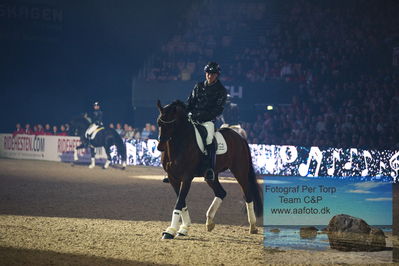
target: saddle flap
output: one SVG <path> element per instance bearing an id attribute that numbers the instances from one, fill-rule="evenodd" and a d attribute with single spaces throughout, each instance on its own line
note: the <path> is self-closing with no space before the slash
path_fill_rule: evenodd
<path id="1" fill-rule="evenodd" d="M 197 144 L 202 153 L 205 153 L 205 145 L 204 145 L 206 137 L 206 131 L 205 127 L 193 124 L 195 131 Z M 216 131 L 214 138 L 216 138 L 217 145 L 216 154 L 218 155 L 223 154 L 227 152 L 227 145 L 225 140 L 222 134 L 218 131 Z M 200 132 L 201 128 L 204 130 L 202 134 Z"/>

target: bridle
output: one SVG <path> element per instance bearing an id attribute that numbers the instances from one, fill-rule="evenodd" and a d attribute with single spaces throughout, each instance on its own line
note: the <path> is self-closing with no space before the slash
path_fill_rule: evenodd
<path id="1" fill-rule="evenodd" d="M 163 124 L 171 124 L 175 122 L 176 122 L 177 119 L 176 118 L 172 120 L 168 121 L 166 121 L 162 119 L 161 118 L 160 116 L 158 119 L 159 123 L 160 122 Z"/>

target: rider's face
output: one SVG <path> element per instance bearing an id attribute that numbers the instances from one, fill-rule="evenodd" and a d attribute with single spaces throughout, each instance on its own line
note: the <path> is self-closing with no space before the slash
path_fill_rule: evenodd
<path id="1" fill-rule="evenodd" d="M 94 105 L 94 109 L 97 110 L 101 109 L 100 108 L 100 106 L 98 105 Z"/>
<path id="2" fill-rule="evenodd" d="M 216 73 L 210 73 L 206 72 L 206 80 L 208 84 L 211 84 L 215 82 L 218 76 L 218 74 Z"/>

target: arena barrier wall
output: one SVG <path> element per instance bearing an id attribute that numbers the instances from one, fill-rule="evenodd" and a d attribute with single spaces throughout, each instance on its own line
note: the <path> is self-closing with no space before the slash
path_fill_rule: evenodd
<path id="1" fill-rule="evenodd" d="M 315 177 L 352 178 L 360 179 L 367 181 L 399 182 L 399 151 L 387 150 L 382 151 L 358 149 L 354 148 L 348 149 L 288 146 L 280 145 L 266 145 L 250 144 L 251 153 L 253 158 L 255 173 L 263 175 Z M 73 161 L 73 149 L 80 144 L 79 137 L 18 135 L 14 137 L 10 134 L 0 134 L 0 157 L 19 159 L 30 159 L 69 162 Z M 127 161 L 128 165 L 160 166 L 160 153 L 157 149 L 157 140 L 152 139 L 148 140 L 125 140 L 127 151 Z M 111 147 L 112 164 L 122 163 L 115 147 Z M 83 149 L 79 153 L 79 162 L 90 162 L 90 154 Z M 107 158 L 104 149 L 98 148 L 96 156 L 97 161 L 103 161 Z"/>
<path id="2" fill-rule="evenodd" d="M 59 136 L 46 136 L 24 135 L 19 135 L 14 136 L 10 134 L 0 134 L 0 157 L 19 159 L 33 159 L 37 160 L 60 161 L 69 162 L 73 160 L 73 150 L 81 143 L 79 137 Z M 84 149 L 78 151 L 79 161 L 84 162 L 90 162 L 90 153 Z M 103 148 L 96 148 L 96 158 L 100 161 L 105 161 L 106 155 Z"/>

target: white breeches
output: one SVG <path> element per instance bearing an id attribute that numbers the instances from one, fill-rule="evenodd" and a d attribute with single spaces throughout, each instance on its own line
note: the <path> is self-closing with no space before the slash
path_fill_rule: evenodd
<path id="1" fill-rule="evenodd" d="M 207 145 L 211 144 L 214 136 L 215 131 L 215 127 L 213 122 L 209 121 L 207 121 L 201 124 L 201 125 L 205 127 L 207 131 L 206 144 Z"/>
<path id="2" fill-rule="evenodd" d="M 87 137 L 93 133 L 98 127 L 96 124 L 91 124 L 87 130 L 86 131 L 85 136 Z"/>

